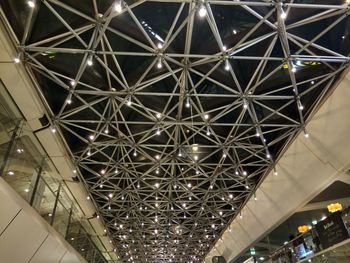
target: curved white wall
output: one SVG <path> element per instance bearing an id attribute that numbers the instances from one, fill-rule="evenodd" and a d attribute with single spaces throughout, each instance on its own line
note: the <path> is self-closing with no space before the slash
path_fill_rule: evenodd
<path id="1" fill-rule="evenodd" d="M 86 262 L 48 223 L 31 207 L 0 177 L 0 262 L 4 263 L 77 263 Z"/>
<path id="2" fill-rule="evenodd" d="M 272 173 L 268 175 L 256 193 L 257 201 L 252 199 L 248 201 L 242 212 L 243 219 L 237 218 L 231 223 L 231 232 L 227 231 L 222 238 L 210 252 L 204 262 L 211 262 L 211 258 L 216 255 L 223 255 L 229 263 L 257 241 L 277 226 L 339 177 L 342 180 L 350 177 L 347 173 L 350 162 L 350 72 L 344 78 L 334 92 L 322 106 L 307 126 L 310 136 L 307 140 L 303 134 L 299 135 L 282 157 L 277 165 L 278 177 Z"/>

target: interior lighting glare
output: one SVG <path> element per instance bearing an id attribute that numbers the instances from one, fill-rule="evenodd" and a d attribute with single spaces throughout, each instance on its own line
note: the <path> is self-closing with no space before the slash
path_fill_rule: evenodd
<path id="1" fill-rule="evenodd" d="M 92 66 L 93 64 L 92 56 L 90 56 L 87 60 L 87 64 L 88 66 Z"/>
<path id="2" fill-rule="evenodd" d="M 243 108 L 246 109 L 248 108 L 248 103 L 246 99 L 243 99 Z"/>
<path id="3" fill-rule="evenodd" d="M 66 101 L 68 103 L 66 104 L 71 104 L 72 102 L 72 95 L 70 92 L 69 94 Z"/>
<path id="4" fill-rule="evenodd" d="M 35 2 L 32 0 L 28 0 L 27 3 L 30 8 L 34 8 L 35 6 Z"/>
<path id="5" fill-rule="evenodd" d="M 121 13 L 122 9 L 122 6 L 121 1 L 116 1 L 114 4 L 114 9 L 117 13 Z"/>
<path id="6" fill-rule="evenodd" d="M 212 135 L 211 134 L 209 127 L 207 127 L 206 135 L 208 136 Z"/>
<path id="7" fill-rule="evenodd" d="M 300 100 L 297 100 L 298 109 L 302 111 L 303 109 L 304 111 L 304 106 L 302 104 Z"/>
<path id="8" fill-rule="evenodd" d="M 207 13 L 207 11 L 206 7 L 202 4 L 201 6 L 200 4 L 200 7 L 198 11 L 199 16 L 201 17 L 205 17 Z"/>
<path id="9" fill-rule="evenodd" d="M 157 68 L 160 69 L 161 69 L 163 65 L 162 66 L 162 62 L 160 58 L 157 63 Z"/>
<path id="10" fill-rule="evenodd" d="M 280 15 L 280 16 L 283 20 L 287 18 L 287 15 L 283 10 Z"/>
<path id="11" fill-rule="evenodd" d="M 229 61 L 227 59 L 225 62 L 225 70 L 227 71 L 231 70 L 230 69 Z"/>

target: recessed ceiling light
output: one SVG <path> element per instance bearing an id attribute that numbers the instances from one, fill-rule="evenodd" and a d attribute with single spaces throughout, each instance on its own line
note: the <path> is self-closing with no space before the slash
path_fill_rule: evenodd
<path id="1" fill-rule="evenodd" d="M 30 8 L 34 8 L 35 6 L 35 1 L 33 0 L 28 0 L 27 3 Z"/>

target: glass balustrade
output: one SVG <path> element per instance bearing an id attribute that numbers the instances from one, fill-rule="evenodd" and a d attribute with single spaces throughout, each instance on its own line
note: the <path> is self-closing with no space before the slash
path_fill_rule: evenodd
<path id="1" fill-rule="evenodd" d="M 95 237 L 93 238 L 88 234 L 94 232 L 90 222 L 82 216 L 82 212 L 79 207 L 72 199 L 68 188 L 59 175 L 50 159 L 46 154 L 43 148 L 30 129 L 27 123 L 21 118 L 18 110 L 3 86 L 0 83 L 0 176 L 24 199 L 61 235 L 89 262 L 102 263 L 107 261 L 98 247 L 103 247 L 100 239 Z M 106 252 L 107 258 L 110 258 L 109 251 Z"/>

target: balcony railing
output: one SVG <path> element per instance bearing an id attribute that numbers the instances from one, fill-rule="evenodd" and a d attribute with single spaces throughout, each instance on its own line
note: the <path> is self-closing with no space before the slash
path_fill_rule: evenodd
<path id="1" fill-rule="evenodd" d="M 105 251 L 103 244 L 93 229 L 88 219 L 84 216 L 83 212 L 75 201 L 66 184 L 58 173 L 54 165 L 39 142 L 34 134 L 28 126 L 27 122 L 21 118 L 21 115 L 6 90 L 0 83 L 0 176 L 24 199 L 57 231 L 89 262 L 99 263 L 106 262 L 110 259 L 109 251 Z"/>

